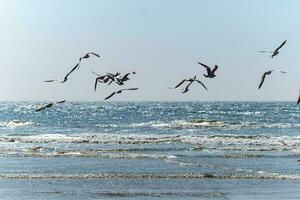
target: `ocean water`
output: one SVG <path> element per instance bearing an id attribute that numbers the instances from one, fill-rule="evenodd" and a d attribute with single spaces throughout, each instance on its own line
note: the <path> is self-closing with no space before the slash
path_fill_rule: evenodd
<path id="1" fill-rule="evenodd" d="M 293 102 L 95 102 L 69 102 L 55 106 L 42 112 L 35 112 L 35 108 L 44 102 L 0 102 L 0 199 L 138 199 L 300 199 L 300 166 L 298 161 L 300 157 L 300 107 Z"/>

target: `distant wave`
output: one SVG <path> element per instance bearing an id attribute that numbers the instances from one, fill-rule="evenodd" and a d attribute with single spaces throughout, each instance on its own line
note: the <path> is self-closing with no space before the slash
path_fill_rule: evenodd
<path id="1" fill-rule="evenodd" d="M 142 123 L 134 123 L 130 125 L 133 127 L 141 127 L 160 128 L 220 128 L 229 127 L 233 125 L 225 122 L 215 120 L 211 120 L 207 119 L 207 120 L 202 119 L 198 119 L 196 120 L 187 120 L 189 121 L 183 120 L 177 120 L 169 122 L 160 122 L 154 121 Z"/>
<path id="2" fill-rule="evenodd" d="M 30 126 L 36 124 L 33 122 L 28 121 L 16 120 L 12 120 L 10 121 L 4 121 L 0 122 L 0 127 L 16 128 L 27 126 Z"/>
<path id="3" fill-rule="evenodd" d="M 150 155 L 143 155 L 144 152 L 156 154 L 156 152 L 183 151 L 243 151 L 248 153 L 241 155 L 227 155 L 227 157 L 247 157 L 250 152 L 279 151 L 290 151 L 296 154 L 300 154 L 300 137 L 283 136 L 273 137 L 265 135 L 230 135 L 228 134 L 220 135 L 151 135 L 133 134 L 129 135 L 109 134 L 98 134 L 87 133 L 83 134 L 70 135 L 58 134 L 24 135 L 17 135 L 0 136 L 0 154 L 5 155 L 9 154 L 14 155 L 43 156 L 82 156 L 111 157 L 120 158 L 123 156 L 130 158 L 146 157 Z M 127 145 L 108 149 L 98 149 L 94 146 L 89 149 L 83 149 L 83 144 L 100 145 L 106 144 Z M 138 145 L 142 144 L 144 145 L 148 144 L 152 147 L 128 146 L 128 145 Z M 153 144 L 166 144 L 169 146 L 153 146 Z M 72 144 L 71 146 L 66 144 Z"/>
<path id="4" fill-rule="evenodd" d="M 194 119 L 190 120 L 176 120 L 168 122 L 162 122 L 154 121 L 139 123 L 134 123 L 130 125 L 131 127 L 138 128 L 142 127 L 153 128 L 157 128 L 161 129 L 166 128 L 183 129 L 187 128 L 194 129 L 205 129 L 209 128 L 230 129 L 255 128 L 300 128 L 300 124 L 278 123 L 252 123 L 248 122 L 232 123 L 221 121 L 209 119 Z"/>
<path id="5" fill-rule="evenodd" d="M 231 146 L 235 144 L 248 144 L 253 146 L 258 145 L 262 145 L 266 146 L 269 144 L 273 146 L 279 145 L 282 146 L 293 146 L 300 145 L 300 137 L 284 136 L 273 136 L 273 137 L 266 135 L 241 135 L 227 134 L 205 135 L 171 135 L 145 134 L 147 135 L 139 134 L 130 134 L 126 135 L 114 134 L 103 134 L 85 133 L 80 134 L 69 135 L 61 134 L 50 134 L 28 135 L 14 135 L 0 136 L 0 141 L 5 142 L 35 143 L 49 143 L 53 142 L 66 143 L 88 143 L 111 144 L 145 144 L 168 143 L 178 143 L 176 142 L 195 144 L 227 144 Z"/>

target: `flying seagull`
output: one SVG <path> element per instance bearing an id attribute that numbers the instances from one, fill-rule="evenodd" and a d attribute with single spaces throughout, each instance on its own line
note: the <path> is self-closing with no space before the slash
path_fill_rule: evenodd
<path id="1" fill-rule="evenodd" d="M 264 53 L 271 53 L 271 57 L 273 58 L 275 56 L 279 54 L 279 50 L 284 46 L 287 40 L 285 40 L 282 44 L 273 51 L 259 51 L 257 52 Z"/>
<path id="2" fill-rule="evenodd" d="M 45 105 L 40 106 L 40 107 L 35 110 L 37 112 L 42 110 L 46 110 L 44 109 L 49 108 L 56 104 L 58 104 L 66 102 L 64 99 L 63 101 L 53 102 L 51 102 Z"/>
<path id="3" fill-rule="evenodd" d="M 261 78 L 261 81 L 258 88 L 259 90 L 261 88 L 267 75 L 270 75 L 273 71 L 277 71 L 275 70 L 271 70 L 264 72 L 264 73 Z M 288 72 L 282 71 L 278 71 L 281 73 L 285 73 L 285 74 Z"/>
<path id="4" fill-rule="evenodd" d="M 206 90 L 208 90 L 206 86 L 199 80 L 196 79 L 196 76 L 192 77 L 194 78 L 184 79 L 174 87 L 177 88 L 185 82 L 191 82 L 186 87 L 183 93 L 187 92 L 189 90 L 188 87 L 195 81 L 202 85 Z"/>
<path id="5" fill-rule="evenodd" d="M 120 94 L 123 92 L 121 91 L 130 90 L 136 90 L 139 88 L 129 88 L 127 89 L 122 89 L 118 91 L 114 92 L 105 98 L 105 100 L 109 99 L 110 98 L 116 94 Z"/>
<path id="6" fill-rule="evenodd" d="M 217 69 L 218 69 L 218 65 L 214 65 L 216 66 L 211 70 L 212 69 L 208 66 L 202 63 L 198 62 L 196 62 L 206 68 L 207 72 L 207 76 L 206 74 L 202 74 L 207 78 L 213 78 L 217 76 L 214 74 Z"/>

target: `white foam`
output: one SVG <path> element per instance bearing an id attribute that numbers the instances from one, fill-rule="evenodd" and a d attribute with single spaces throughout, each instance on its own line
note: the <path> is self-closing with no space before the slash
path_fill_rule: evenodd
<path id="1" fill-rule="evenodd" d="M 4 127 L 13 128 L 17 128 L 27 126 L 33 125 L 36 123 L 28 121 L 14 120 L 10 120 L 12 121 L 4 121 L 0 122 L 0 126 Z"/>

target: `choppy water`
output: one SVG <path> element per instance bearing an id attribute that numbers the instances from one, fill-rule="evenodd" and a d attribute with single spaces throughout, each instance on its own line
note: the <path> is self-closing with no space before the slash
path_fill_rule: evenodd
<path id="1" fill-rule="evenodd" d="M 269 102 L 259 103 L 237 102 L 233 103 L 219 102 L 214 103 L 202 102 L 144 102 L 120 103 L 94 102 L 90 103 L 76 102 L 69 102 L 41 112 L 33 111 L 41 103 L 31 102 L 1 102 L 0 107 L 0 195 L 8 199 L 17 199 L 18 195 L 22 195 L 24 199 L 74 199 L 78 198 L 95 199 L 207 199 L 271 199 L 300 198 L 300 167 L 298 162 L 300 150 L 300 107 L 290 102 Z"/>

